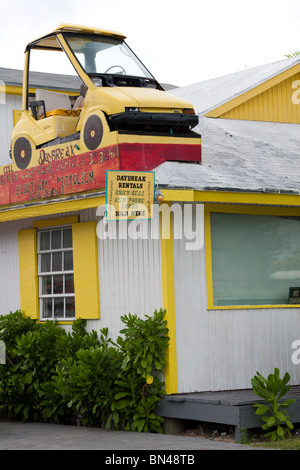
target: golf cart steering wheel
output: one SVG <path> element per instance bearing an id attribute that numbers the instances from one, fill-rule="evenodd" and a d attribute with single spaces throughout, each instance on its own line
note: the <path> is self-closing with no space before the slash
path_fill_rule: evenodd
<path id="1" fill-rule="evenodd" d="M 112 69 L 115 68 L 119 68 L 121 70 L 121 74 L 126 75 L 126 72 L 124 68 L 120 65 L 113 65 L 111 66 L 104 72 L 107 73 Z"/>

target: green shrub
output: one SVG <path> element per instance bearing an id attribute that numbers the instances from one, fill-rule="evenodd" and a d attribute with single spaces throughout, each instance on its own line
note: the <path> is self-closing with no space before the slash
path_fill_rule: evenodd
<path id="1" fill-rule="evenodd" d="M 120 317 L 122 321 L 127 327 L 119 332 L 125 334 L 125 339 L 119 337 L 117 341 L 123 353 L 123 362 L 122 367 L 125 371 L 132 368 L 136 369 L 137 373 L 146 379 L 149 384 L 152 380 L 152 373 L 154 370 L 159 371 L 163 371 L 165 366 L 166 350 L 169 339 L 167 335 L 168 331 L 164 318 L 166 311 L 161 309 L 160 311 L 155 310 L 153 317 L 146 316 L 145 320 L 131 314 Z"/>
<path id="2" fill-rule="evenodd" d="M 286 410 L 296 399 L 290 399 L 283 401 L 281 399 L 290 389 L 290 385 L 287 385 L 291 377 L 287 371 L 282 379 L 279 378 L 279 369 L 275 367 L 274 373 L 265 378 L 259 373 L 251 380 L 253 391 L 260 397 L 264 399 L 267 403 L 257 404 L 253 404 L 257 409 L 255 414 L 261 416 L 261 420 L 266 424 L 261 425 L 264 431 L 268 431 L 265 435 L 265 437 L 270 437 L 272 441 L 276 441 L 285 437 L 286 433 L 290 438 L 291 436 L 290 430 L 294 428 L 293 424 L 289 421 L 289 416 Z"/>
<path id="3" fill-rule="evenodd" d="M 28 317 L 21 311 L 14 312 L 10 312 L 10 314 L 0 316 L 0 339 L 5 343 L 7 359 L 10 359 L 11 350 L 15 347 L 16 343 L 16 339 L 24 333 L 34 330 L 36 326 L 36 322 Z"/>
<path id="4" fill-rule="evenodd" d="M 130 314 L 121 318 L 126 326 L 114 344 L 108 336 L 108 328 L 103 328 L 98 335 L 95 331 L 86 333 L 86 320 L 78 319 L 72 323 L 72 332 L 68 333 L 55 322 L 49 321 L 42 323 L 35 322 L 19 312 L 0 317 L 0 339 L 6 343 L 7 362 L 0 366 L 0 415 L 15 419 L 61 423 L 70 423 L 79 417 L 83 425 L 96 426 L 104 425 L 108 428 L 154 432 L 162 432 L 163 419 L 155 415 L 154 409 L 164 391 L 164 384 L 158 376 L 164 371 L 166 349 L 168 342 L 166 323 L 164 319 L 165 310 L 154 311 L 153 317 L 147 316 L 144 320 Z"/>
<path id="5" fill-rule="evenodd" d="M 153 317 L 146 316 L 144 320 L 130 314 L 121 318 L 126 327 L 120 331 L 125 337 L 119 336 L 115 344 L 108 337 L 108 329 L 100 330 L 100 340 L 98 346 L 79 350 L 75 359 L 62 360 L 62 366 L 57 370 L 56 385 L 56 391 L 63 396 L 68 407 L 73 408 L 84 424 L 93 425 L 105 424 L 106 428 L 133 430 L 149 432 L 162 432 L 163 419 L 155 415 L 154 410 L 164 391 L 164 383 L 158 378 L 150 374 L 164 371 L 166 349 L 168 344 L 167 330 L 164 310 L 154 312 Z"/>

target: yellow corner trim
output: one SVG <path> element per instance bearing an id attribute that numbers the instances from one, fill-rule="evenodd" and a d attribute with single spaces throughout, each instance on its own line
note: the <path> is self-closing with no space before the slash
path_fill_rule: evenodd
<path id="1" fill-rule="evenodd" d="M 165 375 L 166 393 L 168 394 L 177 393 L 178 389 L 177 372 L 176 334 L 175 303 L 174 269 L 173 250 L 173 234 L 171 229 L 170 238 L 163 238 L 161 233 L 161 262 L 162 286 L 163 308 L 166 309 L 166 316 L 167 326 L 169 330 L 170 343 L 168 348 Z M 172 223 L 172 215 L 170 212 L 171 221 Z"/>
<path id="2" fill-rule="evenodd" d="M 25 312 L 29 316 L 34 319 L 39 319 L 38 283 L 37 266 L 37 235 L 35 229 L 30 229 L 24 230 L 18 232 L 19 254 L 19 268 L 20 290 L 20 304 L 21 310 Z"/>

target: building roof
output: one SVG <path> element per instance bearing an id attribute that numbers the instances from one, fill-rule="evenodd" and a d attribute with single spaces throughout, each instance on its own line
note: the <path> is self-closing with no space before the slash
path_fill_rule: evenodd
<path id="1" fill-rule="evenodd" d="M 235 74 L 172 90 L 170 92 L 191 101 L 199 115 L 199 125 L 194 130 L 200 133 L 202 137 L 202 165 L 172 162 L 166 162 L 155 169 L 156 181 L 161 187 L 174 188 L 192 188 L 198 190 L 212 190 L 279 193 L 290 194 L 300 194 L 300 124 L 225 119 L 205 117 L 207 110 L 212 108 L 263 81 L 300 62 L 299 58 L 244 70 Z"/>
<path id="2" fill-rule="evenodd" d="M 30 72 L 30 87 L 35 88 L 49 88 L 53 90 L 57 89 L 58 90 L 74 92 L 79 92 L 81 82 L 80 78 L 76 75 L 66 75 L 56 74 L 37 72 Z M 3 68 L 0 67 L 0 81 L 9 86 L 20 87 L 21 89 L 23 82 L 23 70 Z M 170 84 L 161 84 L 165 90 L 168 90 L 178 88 L 174 85 Z"/>
<path id="3" fill-rule="evenodd" d="M 160 186 L 165 186 L 169 188 L 191 188 L 199 190 L 256 191 L 254 192 L 291 193 L 300 194 L 300 124 L 284 124 L 268 122 L 243 121 L 223 119 L 216 119 L 200 116 L 200 122 L 196 129 L 202 136 L 202 165 L 185 163 L 169 162 L 164 163 L 155 169 L 156 181 Z"/>
<path id="4" fill-rule="evenodd" d="M 81 81 L 77 75 L 72 76 L 57 74 L 46 73 L 36 72 L 30 72 L 30 86 L 34 88 L 48 88 L 60 90 L 74 91 L 78 92 L 81 84 Z M 15 69 L 0 68 L 0 80 L 9 86 L 22 87 L 23 81 L 23 71 Z"/>
<path id="5" fill-rule="evenodd" d="M 192 102 L 195 108 L 196 112 L 204 115 L 239 96 L 280 75 L 289 70 L 293 70 L 294 67 L 300 65 L 300 56 L 291 58 L 251 68 L 247 68 L 235 73 L 219 77 L 172 90 L 173 93 Z"/>

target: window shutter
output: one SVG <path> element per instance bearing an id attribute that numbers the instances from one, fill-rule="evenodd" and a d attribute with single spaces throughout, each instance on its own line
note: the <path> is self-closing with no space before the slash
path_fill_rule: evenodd
<path id="1" fill-rule="evenodd" d="M 36 229 L 29 229 L 27 230 L 19 231 L 18 235 L 19 251 L 19 268 L 20 290 L 20 304 L 21 309 L 27 315 L 34 319 L 39 319 L 38 288 L 37 261 L 37 236 Z"/>
<path id="2" fill-rule="evenodd" d="M 74 280 L 75 292 L 75 306 L 76 318 L 91 319 L 100 319 L 99 286 L 97 241 L 96 228 L 96 222 L 86 222 L 84 223 L 75 223 L 72 225 L 73 243 Z"/>

